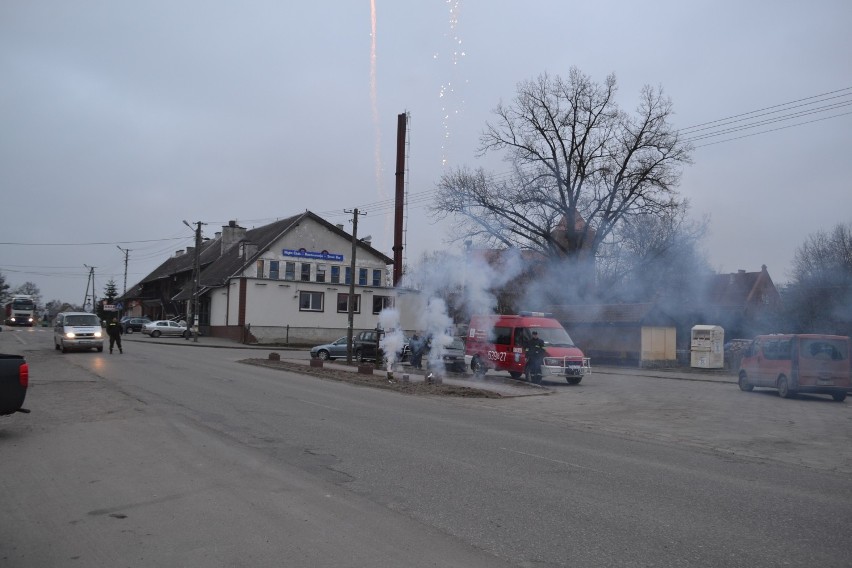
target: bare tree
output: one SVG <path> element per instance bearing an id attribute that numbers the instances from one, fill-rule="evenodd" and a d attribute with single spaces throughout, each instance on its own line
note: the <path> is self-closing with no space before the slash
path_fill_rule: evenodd
<path id="1" fill-rule="evenodd" d="M 793 260 L 792 279 L 785 291 L 785 303 L 795 331 L 803 332 L 837 333 L 843 335 L 852 334 L 852 225 L 837 224 L 831 232 L 818 232 L 810 235 L 796 252 Z"/>
<path id="2" fill-rule="evenodd" d="M 21 294 L 33 296 L 33 300 L 37 306 L 41 305 L 42 298 L 41 297 L 41 293 L 39 287 L 33 282 L 28 281 L 23 284 L 19 286 L 14 290 L 14 294 Z"/>
<path id="3" fill-rule="evenodd" d="M 0 304 L 5 304 L 9 295 L 10 285 L 6 281 L 6 277 L 0 272 Z"/>
<path id="4" fill-rule="evenodd" d="M 567 79 L 545 75 L 518 85 L 518 94 L 510 105 L 499 104 L 494 111 L 497 121 L 488 124 L 480 139 L 480 154 L 502 150 L 513 171 L 505 177 L 462 168 L 445 174 L 439 182 L 437 203 L 432 210 L 439 216 L 452 216 L 462 220 L 453 238 L 474 240 L 478 245 L 535 249 L 551 257 L 572 258 L 585 252 L 593 256 L 622 220 L 632 216 L 661 214 L 680 205 L 675 189 L 680 179 L 681 167 L 690 162 L 690 145 L 680 139 L 676 130 L 671 127 L 672 104 L 659 88 L 643 87 L 635 115 L 629 116 L 615 104 L 616 80 L 612 74 L 601 84 L 596 83 L 573 67 Z"/>
<path id="5" fill-rule="evenodd" d="M 599 250 L 597 269 L 598 288 L 603 302 L 640 302 L 658 299 L 671 307 L 698 301 L 703 291 L 706 279 L 712 272 L 706 252 L 700 245 L 707 232 L 708 219 L 694 220 L 688 217 L 688 202 L 683 201 L 681 207 L 669 210 L 658 215 L 640 214 L 624 220 Z"/>

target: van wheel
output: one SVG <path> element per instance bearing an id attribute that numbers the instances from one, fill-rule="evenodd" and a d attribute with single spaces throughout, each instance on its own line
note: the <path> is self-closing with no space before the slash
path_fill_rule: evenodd
<path id="1" fill-rule="evenodd" d="M 363 353 L 361 349 L 357 349 L 355 355 L 356 361 L 363 364 L 364 360 Z"/>
<path id="2" fill-rule="evenodd" d="M 582 379 L 582 377 L 566 377 L 566 380 L 569 385 L 576 385 L 580 383 Z"/>
<path id="3" fill-rule="evenodd" d="M 481 376 L 485 374 L 487 370 L 483 364 L 478 356 L 474 356 L 471 361 L 471 369 L 474 374 Z"/>
<path id="4" fill-rule="evenodd" d="M 68 349 L 63 342 L 61 345 L 61 349 L 62 353 L 68 353 Z"/>
<path id="5" fill-rule="evenodd" d="M 54 342 L 55 351 L 56 350 L 60 350 L 60 347 L 58 343 Z"/>
<path id="6" fill-rule="evenodd" d="M 796 392 L 789 387 L 789 383 L 787 377 L 781 374 L 777 381 L 777 389 L 780 397 L 785 398 L 795 398 Z"/>
<path id="7" fill-rule="evenodd" d="M 523 375 L 521 372 L 511 371 L 510 372 L 510 376 L 514 379 L 521 379 L 519 378 Z"/>
<path id="8" fill-rule="evenodd" d="M 739 388 L 743 391 L 748 392 L 752 391 L 754 387 L 753 385 L 749 383 L 747 378 L 747 374 L 744 371 L 740 373 L 738 383 Z"/>
<path id="9" fill-rule="evenodd" d="M 841 402 L 845 400 L 847 396 L 847 392 L 835 392 L 831 394 L 834 401 Z"/>

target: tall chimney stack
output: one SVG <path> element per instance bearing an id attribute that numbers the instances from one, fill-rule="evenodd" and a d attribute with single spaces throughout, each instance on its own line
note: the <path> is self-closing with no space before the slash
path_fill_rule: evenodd
<path id="1" fill-rule="evenodd" d="M 395 211 L 393 257 L 393 286 L 397 285 L 401 279 L 403 266 L 403 227 L 404 193 L 405 150 L 407 113 L 400 113 L 398 117 L 397 148 L 395 200 Z"/>

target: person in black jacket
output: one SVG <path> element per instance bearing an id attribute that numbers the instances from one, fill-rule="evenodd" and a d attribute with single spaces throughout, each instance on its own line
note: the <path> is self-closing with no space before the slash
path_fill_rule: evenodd
<path id="1" fill-rule="evenodd" d="M 112 355 L 114 346 L 117 344 L 119 352 L 123 354 L 121 339 L 121 334 L 122 330 L 117 318 L 112 318 L 107 325 L 107 334 L 109 337 L 109 351 Z"/>
<path id="2" fill-rule="evenodd" d="M 545 354 L 545 344 L 543 340 L 538 337 L 538 331 L 532 330 L 532 336 L 528 341 L 525 348 L 526 364 L 526 369 L 529 374 L 530 380 L 534 383 L 540 383 L 542 378 L 542 365 Z"/>

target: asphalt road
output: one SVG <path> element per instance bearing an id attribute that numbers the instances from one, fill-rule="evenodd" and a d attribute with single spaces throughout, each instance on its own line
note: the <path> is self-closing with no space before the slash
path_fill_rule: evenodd
<path id="1" fill-rule="evenodd" d="M 553 384 L 551 395 L 495 400 L 414 397 L 239 364 L 248 354 L 241 350 L 193 348 L 134 339 L 126 342 L 125 354 L 54 352 L 48 329 L 0 332 L 0 352 L 24 352 L 31 366 L 31 386 L 26 405 L 33 414 L 0 418 L 0 492 L 4 519 L 0 526 L 0 566 L 727 566 L 852 566 L 852 461 L 849 448 L 850 404 L 814 396 L 788 402 L 768 392 L 742 393 L 731 384 L 597 372 L 576 388 Z"/>

